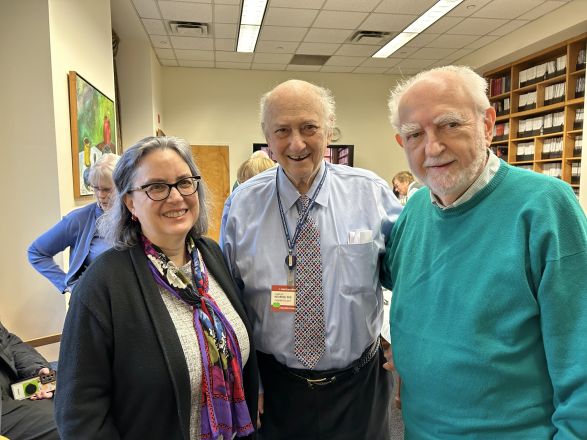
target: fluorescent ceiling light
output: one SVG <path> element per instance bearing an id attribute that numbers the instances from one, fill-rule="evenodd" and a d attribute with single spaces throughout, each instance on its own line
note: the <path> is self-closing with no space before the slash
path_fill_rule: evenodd
<path id="1" fill-rule="evenodd" d="M 441 18 L 465 0 L 440 0 L 416 20 L 412 23 L 402 32 L 384 46 L 371 57 L 375 58 L 386 58 L 403 46 Z"/>
<path id="2" fill-rule="evenodd" d="M 241 18 L 239 32 L 239 36 L 237 44 L 237 52 L 253 52 L 256 44 L 266 7 L 267 0 L 244 0 L 241 13 Z"/>

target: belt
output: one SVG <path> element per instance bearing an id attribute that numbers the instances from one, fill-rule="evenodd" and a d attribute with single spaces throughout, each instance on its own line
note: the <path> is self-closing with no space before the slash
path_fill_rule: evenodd
<path id="1" fill-rule="evenodd" d="M 379 348 L 379 337 L 363 352 L 360 358 L 354 361 L 347 367 L 343 369 L 318 371 L 314 370 L 293 369 L 279 363 L 290 375 L 306 383 L 309 388 L 324 387 L 356 374 L 374 358 Z"/>

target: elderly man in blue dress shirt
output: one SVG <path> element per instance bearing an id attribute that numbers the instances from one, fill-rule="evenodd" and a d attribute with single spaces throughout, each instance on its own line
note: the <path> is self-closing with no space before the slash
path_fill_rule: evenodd
<path id="1" fill-rule="evenodd" d="M 237 188 L 226 202 L 223 214 L 220 241 L 230 269 L 239 287 L 252 324 L 255 343 L 259 351 L 260 374 L 265 393 L 259 408 L 262 438 L 273 440 L 290 439 L 389 440 L 389 418 L 392 378 L 381 366 L 386 362 L 379 342 L 383 308 L 382 291 L 378 280 L 379 266 L 389 232 L 402 208 L 386 182 L 369 171 L 324 162 L 324 153 L 330 141 L 335 122 L 334 99 L 328 90 L 300 80 L 290 80 L 279 85 L 261 98 L 262 127 L 269 147 L 280 166 L 256 176 Z"/>

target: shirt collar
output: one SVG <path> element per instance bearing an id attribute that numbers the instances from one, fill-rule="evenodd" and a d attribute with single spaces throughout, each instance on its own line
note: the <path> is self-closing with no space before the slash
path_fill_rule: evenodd
<path id="1" fill-rule="evenodd" d="M 286 175 L 282 167 L 280 165 L 277 170 L 277 177 L 279 188 L 279 193 L 282 203 L 284 211 L 288 211 L 297 201 L 301 195 Z M 315 203 L 325 206 L 327 206 L 329 192 L 330 172 L 326 177 L 322 187 L 316 198 Z M 320 168 L 314 179 L 310 188 L 307 194 L 309 198 L 314 194 L 325 171 L 327 165 L 325 161 L 322 161 Z"/>
<path id="2" fill-rule="evenodd" d="M 437 206 L 443 210 L 456 207 L 463 204 L 469 200 L 489 183 L 497 173 L 500 166 L 500 159 L 488 148 L 488 159 L 484 168 L 479 176 L 467 190 L 456 200 L 453 203 L 446 206 L 442 204 L 439 198 L 432 193 L 431 190 L 430 195 L 432 204 Z"/>

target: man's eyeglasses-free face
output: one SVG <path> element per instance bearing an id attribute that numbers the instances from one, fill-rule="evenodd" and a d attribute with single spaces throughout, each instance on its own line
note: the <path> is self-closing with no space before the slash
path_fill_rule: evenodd
<path id="1" fill-rule="evenodd" d="M 172 188 L 176 188 L 180 195 L 184 196 L 188 196 L 193 194 L 197 191 L 201 177 L 199 176 L 195 176 L 182 179 L 173 184 L 170 184 L 162 182 L 156 182 L 140 186 L 129 190 L 129 192 L 138 191 L 144 191 L 151 200 L 156 201 L 161 201 L 166 199 L 169 197 Z"/>

